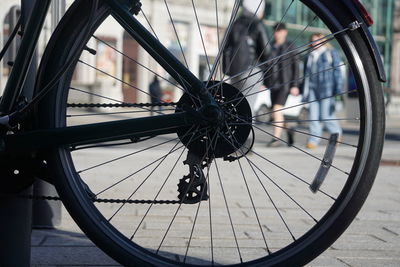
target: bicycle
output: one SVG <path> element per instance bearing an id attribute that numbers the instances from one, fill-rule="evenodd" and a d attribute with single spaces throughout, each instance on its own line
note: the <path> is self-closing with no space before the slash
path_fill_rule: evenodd
<path id="1" fill-rule="evenodd" d="M 319 136 L 324 142 L 323 150 L 307 151 L 298 145 L 282 150 L 261 146 L 265 137 L 271 136 L 271 123 L 256 124 L 247 100 L 249 88 L 237 88 L 221 71 L 221 56 L 230 28 L 240 9 L 240 1 L 188 1 L 185 9 L 177 14 L 171 1 L 157 1 L 157 9 L 166 15 L 148 18 L 150 3 L 137 0 L 76 0 L 67 12 L 49 41 L 38 72 L 33 99 L 28 102 L 20 98 L 24 78 L 48 8 L 50 0 L 36 2 L 0 104 L 1 142 L 1 161 L 10 163 L 0 168 L 8 179 L 18 179 L 28 172 L 48 173 L 68 211 L 81 228 L 95 244 L 123 265 L 155 266 L 238 264 L 245 266 L 286 266 L 306 264 L 321 253 L 341 235 L 355 217 L 366 198 L 375 178 L 382 150 L 384 131 L 384 109 L 381 84 L 385 77 L 378 50 L 368 30 L 371 21 L 359 1 L 304 0 L 300 2 L 288 1 L 279 23 L 284 22 L 291 7 L 301 5 L 313 15 L 293 41 L 297 41 L 317 23 L 324 23 L 328 32 L 321 41 L 335 43 L 347 58 L 338 68 L 350 67 L 355 75 L 358 90 L 341 94 L 357 94 L 360 112 L 349 118 L 337 118 L 340 122 L 351 123 L 356 129 L 355 137 Z M 158 104 L 167 107 L 156 116 L 149 117 L 149 104 L 130 103 L 75 86 L 74 80 L 80 68 L 89 68 L 144 95 L 149 95 L 146 91 L 91 64 L 97 52 L 92 45 L 96 43 L 101 43 L 136 64 L 138 69 L 152 74 L 182 93 L 178 102 Z M 198 68 L 189 64 L 176 24 L 190 16 L 207 60 L 208 78 L 201 81 L 191 70 Z M 123 53 L 99 36 L 110 20 L 112 26 L 123 27 L 154 60 L 147 65 Z M 155 28 L 151 22 L 161 18 L 170 21 L 171 31 L 178 44 L 178 56 L 166 49 L 165 32 Z M 217 51 L 212 62 L 206 46 L 202 25 L 216 26 Z M 293 42 L 290 53 L 295 53 L 300 59 L 312 50 L 309 41 L 298 45 Z M 95 103 L 70 103 L 75 94 L 89 95 Z M 167 78 L 156 71 L 155 62 L 171 77 Z M 270 66 L 273 62 L 258 62 L 257 67 Z M 296 134 L 307 136 L 307 131 L 299 129 Z M 119 109 L 114 112 L 105 112 L 110 107 Z M 285 61 L 284 56 L 273 61 Z M 31 164 L 20 165 L 22 160 Z"/>

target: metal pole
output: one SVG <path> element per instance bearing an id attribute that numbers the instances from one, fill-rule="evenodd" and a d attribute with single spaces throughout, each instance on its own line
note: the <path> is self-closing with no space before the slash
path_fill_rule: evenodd
<path id="1" fill-rule="evenodd" d="M 33 214 L 32 227 L 36 229 L 51 229 L 61 224 L 61 202 L 50 201 L 46 200 L 33 200 Z M 51 2 L 51 29 L 53 33 L 58 23 L 65 12 L 65 6 L 66 8 L 65 0 L 57 0 Z M 54 186 L 42 180 L 37 180 L 34 185 L 34 195 L 39 196 L 47 195 L 56 197 L 57 193 Z"/>
<path id="2" fill-rule="evenodd" d="M 32 194 L 32 185 L 31 187 L 18 194 L 6 198 L 2 196 L 0 203 L 0 266 L 17 266 L 26 267 L 30 266 L 31 248 L 31 233 L 32 211 L 32 201 L 28 199 L 18 197 L 21 195 L 28 195 Z M 33 58 L 23 91 L 24 96 L 29 99 L 32 95 L 36 69 L 36 62 Z M 21 0 L 22 5 L 21 10 L 22 24 L 21 26 L 23 30 L 32 9 L 35 1 L 29 0 Z"/>
<path id="3" fill-rule="evenodd" d="M 31 246 L 31 235 L 32 201 L 28 199 L 18 198 L 18 193 L 14 196 L 8 197 L 2 197 L 0 203 L 0 266 L 15 266 L 26 267 L 30 266 Z M 32 194 L 32 186 L 30 188 L 21 193 L 21 195 Z"/>

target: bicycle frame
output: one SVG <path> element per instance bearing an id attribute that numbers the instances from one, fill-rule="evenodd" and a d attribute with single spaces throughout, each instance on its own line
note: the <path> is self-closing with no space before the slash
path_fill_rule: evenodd
<path id="1" fill-rule="evenodd" d="M 4 136 L 5 147 L 3 151 L 10 153 L 27 153 L 50 148 L 55 146 L 70 145 L 78 145 L 109 141 L 115 141 L 130 138 L 136 138 L 152 136 L 163 134 L 174 133 L 181 127 L 192 125 L 196 123 L 201 123 L 198 116 L 193 116 L 193 112 L 184 112 L 180 113 L 145 118 L 124 120 L 110 123 L 101 123 L 53 129 L 45 129 L 22 132 Z M 128 0 L 104 0 L 111 9 L 111 14 L 138 43 L 184 88 L 190 93 L 197 96 L 203 106 L 217 107 L 216 103 L 207 91 L 203 82 L 198 79 L 147 30 L 140 23 L 129 11 Z M 0 114 L 8 116 L 14 111 L 18 97 L 21 93 L 24 82 L 51 0 L 41 0 L 36 2 L 22 39 L 15 63 L 5 89 L 0 105 Z"/>

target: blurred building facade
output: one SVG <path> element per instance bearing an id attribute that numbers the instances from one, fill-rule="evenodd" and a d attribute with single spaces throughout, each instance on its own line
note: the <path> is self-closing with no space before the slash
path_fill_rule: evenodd
<path id="1" fill-rule="evenodd" d="M 96 50 L 96 57 L 84 52 L 81 59 L 90 65 L 103 70 L 105 72 L 99 72 L 92 68 L 78 64 L 73 79 L 73 86 L 118 100 L 129 102 L 149 102 L 149 96 L 139 91 L 147 92 L 149 84 L 155 75 L 139 65 L 142 64 L 167 79 L 171 79 L 167 73 L 134 41 L 114 19 L 110 18 L 94 33 L 101 41 L 92 38 L 88 44 L 92 49 Z M 214 12 L 209 11 L 215 9 L 215 1 L 196 1 L 196 10 L 202 34 L 201 38 L 195 18 L 192 10 L 187 10 L 188 3 L 180 0 L 168 0 L 168 6 L 171 11 L 172 21 L 166 12 L 166 7 L 163 0 L 153 0 L 144 2 L 143 9 L 146 17 L 141 14 L 137 17 L 168 49 L 186 64 L 197 75 L 202 79 L 207 79 L 209 72 L 208 64 L 212 64 L 218 52 L 218 29 L 223 33 L 223 29 L 228 23 L 234 1 L 224 1 L 218 5 L 224 11 L 218 18 L 218 28 Z M 1 0 L 0 6 L 0 48 L 6 42 L 10 33 L 14 27 L 17 19 L 16 10 L 19 10 L 20 0 Z M 16 57 L 16 49 L 11 49 L 0 67 L 0 88 L 4 87 L 8 75 L 11 69 L 6 63 Z M 38 52 L 40 57 L 43 53 L 47 41 L 51 35 L 51 20 L 50 15 L 46 22 L 40 38 Z M 163 82 L 165 94 L 165 100 L 170 101 L 178 100 L 182 93 L 169 83 Z M 72 96 L 73 101 L 84 102 L 91 101 L 90 96 L 77 94 Z M 71 5 L 74 0 L 66 0 L 67 7 Z M 148 27 L 150 21 L 152 28 Z M 117 81 L 114 77 L 124 82 Z"/>

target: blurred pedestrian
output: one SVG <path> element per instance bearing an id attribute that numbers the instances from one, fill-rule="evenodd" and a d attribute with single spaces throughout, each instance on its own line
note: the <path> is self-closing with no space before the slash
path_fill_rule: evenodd
<path id="1" fill-rule="evenodd" d="M 261 20 L 264 15 L 265 4 L 264 0 L 243 0 L 240 14 L 233 24 L 228 36 L 226 46 L 223 52 L 223 72 L 227 75 L 232 76 L 231 83 L 245 95 L 254 115 L 254 107 L 258 95 L 257 93 L 263 85 L 263 72 L 257 65 L 267 60 L 268 52 L 268 39 L 265 27 Z"/>
<path id="2" fill-rule="evenodd" d="M 152 104 L 161 104 L 162 101 L 162 90 L 157 76 L 156 75 L 151 83 L 150 82 L 149 88 L 149 92 Z M 151 116 L 153 116 L 154 112 L 155 106 L 151 106 Z M 162 111 L 162 106 L 160 105 L 158 108 L 159 111 Z"/>
<path id="3" fill-rule="evenodd" d="M 268 71 L 265 76 L 265 83 L 271 93 L 272 115 L 274 128 L 273 133 L 273 137 L 267 144 L 268 147 L 277 147 L 285 144 L 278 139 L 281 139 L 282 133 L 286 126 L 282 109 L 283 109 L 290 93 L 295 96 L 300 95 L 299 84 L 299 66 L 298 59 L 295 53 L 290 53 L 292 45 L 287 42 L 288 31 L 284 23 L 279 23 L 273 26 L 273 42 L 271 52 L 269 56 L 271 63 Z M 293 145 L 293 132 L 288 128 L 288 145 Z"/>
<path id="4" fill-rule="evenodd" d="M 329 133 L 342 135 L 342 129 L 335 117 L 335 96 L 343 92 L 343 80 L 342 73 L 339 67 L 341 61 L 338 52 L 328 43 L 323 43 L 323 34 L 316 33 L 311 35 L 310 39 L 311 45 L 314 49 L 308 56 L 305 63 L 305 78 L 303 91 L 304 101 L 309 103 L 309 128 L 310 136 L 306 145 L 308 149 L 316 148 L 320 143 L 324 126 Z"/>

